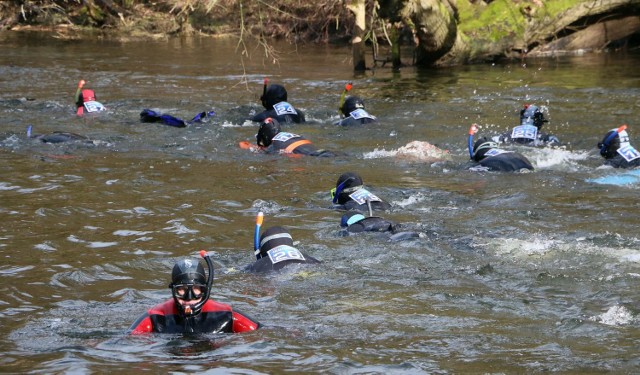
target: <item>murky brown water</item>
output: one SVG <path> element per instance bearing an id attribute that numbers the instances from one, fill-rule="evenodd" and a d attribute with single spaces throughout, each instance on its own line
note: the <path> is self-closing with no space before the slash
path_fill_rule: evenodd
<path id="1" fill-rule="evenodd" d="M 639 370 L 640 318 L 639 186 L 597 185 L 586 180 L 622 172 L 604 168 L 595 146 L 607 130 L 627 122 L 632 143 L 638 146 L 640 99 L 640 54 L 600 55 L 529 61 L 526 67 L 516 64 L 475 66 L 438 70 L 404 69 L 397 75 L 384 68 L 353 78 L 346 48 L 281 46 L 279 66 L 263 60 L 258 48 L 243 67 L 233 42 L 199 39 L 148 42 L 62 41 L 37 35 L 2 33 L 0 37 L 0 172 L 0 281 L 1 371 L 13 373 L 191 372 L 294 373 L 635 373 Z M 217 274 L 212 298 L 231 304 L 266 325 L 257 332 L 233 336 L 128 338 L 123 333 L 145 309 L 169 297 L 168 276 L 174 260 L 204 248 L 214 253 Z M 563 149 L 521 149 L 537 166 L 534 174 L 474 174 L 467 169 L 466 133 L 472 121 L 483 125 L 483 135 L 505 131 L 517 123 L 517 113 L 524 102 L 548 106 L 546 129 L 567 144 Z M 289 101 L 306 112 L 309 123 L 292 127 L 321 147 L 345 153 L 336 159 L 296 158 L 256 155 L 237 148 L 238 140 L 253 139 L 257 127 L 244 119 L 260 108 L 258 100 L 263 76 L 288 86 Z M 395 243 L 374 235 L 341 237 L 338 212 L 330 210 L 329 191 L 344 171 L 358 171 L 370 187 L 394 205 L 385 217 L 425 233 L 422 238 Z M 321 267 L 295 269 L 264 277 L 239 271 L 251 262 L 254 215 L 259 209 L 266 213 L 265 226 L 287 225 L 302 249 L 323 261 Z M 358 129 L 336 128 L 338 98 L 344 84 L 350 80 L 380 124 Z M 204 124 L 180 129 L 138 122 L 140 110 L 150 107 L 186 119 L 203 110 L 214 109 L 217 115 Z M 109 112 L 77 119 L 71 102 L 79 78 L 87 80 Z M 440 164 L 396 156 L 396 151 L 412 140 L 428 141 L 450 151 L 452 159 Z M 30 123 L 38 133 L 60 130 L 76 132 L 100 141 L 94 146 L 78 144 L 46 145 L 27 139 L 24 131 Z"/>

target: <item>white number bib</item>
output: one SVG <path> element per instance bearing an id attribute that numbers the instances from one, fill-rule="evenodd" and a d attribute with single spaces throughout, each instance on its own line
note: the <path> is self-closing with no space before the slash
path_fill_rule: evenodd
<path id="1" fill-rule="evenodd" d="M 272 106 L 278 115 L 286 115 L 288 114 L 293 115 L 297 115 L 297 112 L 293 106 L 287 102 L 282 101 Z"/>
<path id="2" fill-rule="evenodd" d="M 369 118 L 374 120 L 377 118 L 376 117 L 371 115 L 363 109 L 357 109 L 351 112 L 350 111 L 350 116 L 357 120 L 360 119 L 365 118 Z"/>
<path id="3" fill-rule="evenodd" d="M 635 159 L 640 158 L 640 152 L 633 147 L 629 144 L 628 143 L 622 147 L 621 147 L 616 151 L 628 162 L 630 162 Z"/>
<path id="4" fill-rule="evenodd" d="M 538 128 L 532 125 L 521 125 L 513 128 L 511 138 L 515 138 L 535 140 L 537 137 Z"/>
<path id="5" fill-rule="evenodd" d="M 100 102 L 94 101 L 89 101 L 84 103 L 84 106 L 87 112 L 90 113 L 95 112 L 104 111 L 107 109 Z"/>
<path id="6" fill-rule="evenodd" d="M 300 137 L 299 135 L 287 132 L 280 132 L 271 140 L 276 141 L 278 141 L 285 142 L 293 138 Z"/>
<path id="7" fill-rule="evenodd" d="M 367 202 L 367 200 L 370 201 L 380 201 L 382 200 L 375 195 L 364 188 L 360 188 L 348 196 L 359 204 L 363 204 Z"/>
<path id="8" fill-rule="evenodd" d="M 299 260 L 304 261 L 305 259 L 302 253 L 297 249 L 291 246 L 287 245 L 281 245 L 272 249 L 267 252 L 272 263 L 275 264 L 283 261 L 292 260 Z"/>

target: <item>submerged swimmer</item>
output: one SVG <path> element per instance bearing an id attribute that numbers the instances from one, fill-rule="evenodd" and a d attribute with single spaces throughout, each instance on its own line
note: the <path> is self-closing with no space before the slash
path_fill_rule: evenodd
<path id="1" fill-rule="evenodd" d="M 631 145 L 629 136 L 626 130 L 628 125 L 623 125 L 616 129 L 612 129 L 606 133 L 602 141 L 598 143 L 597 147 L 599 148 L 600 154 L 605 160 L 604 164 L 617 168 L 632 168 L 640 166 L 640 152 Z"/>
<path id="2" fill-rule="evenodd" d="M 408 231 L 401 231 L 401 225 L 395 223 L 378 216 L 370 216 L 366 217 L 362 213 L 353 211 L 344 214 L 341 219 L 341 227 L 345 229 L 346 234 L 353 234 L 365 232 L 381 232 L 390 234 L 389 240 L 396 241 L 412 238 L 417 238 L 421 236 L 418 232 Z"/>
<path id="3" fill-rule="evenodd" d="M 140 114 L 140 121 L 146 123 L 162 123 L 169 126 L 182 128 L 194 123 L 201 122 L 205 118 L 213 116 L 215 113 L 214 111 L 202 112 L 195 115 L 190 121 L 186 121 L 167 114 L 161 114 L 155 111 L 148 109 L 144 109 Z"/>
<path id="4" fill-rule="evenodd" d="M 83 89 L 86 82 L 80 79 L 76 93 L 74 98 L 77 109 L 76 115 L 81 116 L 86 112 L 89 113 L 105 111 L 106 107 L 96 100 L 96 96 L 94 90 L 88 89 Z"/>
<path id="5" fill-rule="evenodd" d="M 142 315 L 129 329 L 130 334 L 157 333 L 237 333 L 255 330 L 260 327 L 260 323 L 226 305 L 209 299 L 213 280 L 213 264 L 208 254 L 204 250 L 199 253 L 206 261 L 208 268 L 208 276 L 205 276 L 205 271 L 198 259 L 188 258 L 178 261 L 174 266 L 172 272 L 172 280 L 170 286 L 173 298 L 155 306 Z"/>
<path id="6" fill-rule="evenodd" d="M 88 138 L 84 136 L 74 133 L 69 132 L 55 131 L 50 133 L 44 134 L 32 134 L 32 125 L 29 125 L 27 129 L 27 136 L 32 139 L 38 140 L 44 143 L 49 143 L 56 144 L 54 143 L 73 142 L 78 142 L 90 144 L 94 144 L 94 142 Z"/>
<path id="7" fill-rule="evenodd" d="M 287 102 L 287 92 L 283 85 L 275 84 L 268 85 L 268 80 L 264 79 L 263 93 L 260 99 L 262 104 L 265 109 L 264 111 L 253 116 L 251 120 L 255 122 L 262 122 L 269 118 L 275 119 L 281 123 L 300 123 L 305 122 L 305 118 L 304 113 L 294 107 L 294 106 Z"/>
<path id="8" fill-rule="evenodd" d="M 267 118 L 261 124 L 256 137 L 256 141 L 258 148 L 250 145 L 246 142 L 241 142 L 240 145 L 243 148 L 248 148 L 254 150 L 261 150 L 267 153 L 273 153 L 330 157 L 336 156 L 333 152 L 326 150 L 316 148 L 312 142 L 301 136 L 293 133 L 286 132 L 282 132 L 278 120 L 271 118 Z"/>
<path id="9" fill-rule="evenodd" d="M 331 190 L 332 203 L 337 204 L 335 208 L 347 210 L 358 210 L 363 212 L 377 210 L 387 210 L 391 208 L 390 204 L 384 201 L 364 187 L 362 178 L 356 173 L 352 172 L 348 172 L 342 174 L 337 180 L 335 188 Z"/>
<path id="10" fill-rule="evenodd" d="M 515 143 L 532 146 L 553 145 L 559 145 L 560 141 L 557 137 L 540 131 L 542 127 L 548 120 L 544 118 L 543 112 L 536 105 L 525 105 L 520 114 L 520 125 L 513 128 L 511 132 L 505 133 L 492 138 L 495 142 L 502 143 Z"/>
<path id="11" fill-rule="evenodd" d="M 280 270 L 289 265 L 302 263 L 311 264 L 316 264 L 321 263 L 319 260 L 304 253 L 292 245 L 294 245 L 292 237 L 286 229 L 280 226 L 271 227 L 264 231 L 258 239 L 259 228 L 261 224 L 262 213 L 259 213 L 256 228 L 256 232 L 254 240 L 254 249 L 257 260 L 253 263 L 245 268 L 245 271 L 260 273 Z"/>
<path id="12" fill-rule="evenodd" d="M 497 143 L 490 141 L 485 137 L 478 139 L 472 148 L 473 136 L 477 131 L 477 125 L 474 124 L 470 129 L 468 142 L 470 158 L 478 164 L 470 169 L 476 171 L 493 171 L 516 172 L 526 170 L 534 171 L 534 168 L 529 160 L 523 155 L 517 152 L 499 149 Z"/>

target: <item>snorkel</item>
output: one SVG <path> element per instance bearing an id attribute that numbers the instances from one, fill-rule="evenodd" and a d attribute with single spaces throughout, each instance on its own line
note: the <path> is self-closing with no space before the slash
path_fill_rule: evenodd
<path id="1" fill-rule="evenodd" d="M 354 177 L 350 177 L 346 179 L 335 188 L 331 190 L 333 197 L 332 202 L 335 204 L 339 203 L 338 202 L 338 198 L 339 194 L 343 191 L 344 187 L 345 184 L 350 181 L 355 180 L 355 178 Z"/>
<path id="2" fill-rule="evenodd" d="M 32 137 L 32 125 L 28 125 L 27 130 L 27 137 L 30 138 Z"/>
<path id="3" fill-rule="evenodd" d="M 268 78 L 264 78 L 263 83 L 263 97 L 265 96 L 267 91 L 268 85 L 268 80 L 269 82 Z"/>
<path id="4" fill-rule="evenodd" d="M 628 128 L 626 124 L 619 127 L 608 136 L 602 143 L 600 149 L 600 153 L 603 154 L 605 153 L 610 144 L 617 135 Z"/>
<path id="5" fill-rule="evenodd" d="M 200 250 L 200 256 L 206 261 L 208 269 L 208 275 L 206 287 L 206 290 L 200 301 L 193 305 L 186 305 L 182 307 L 185 315 L 190 316 L 199 313 L 204 305 L 209 299 L 214 276 L 214 271 L 213 264 L 206 250 Z"/>
<path id="6" fill-rule="evenodd" d="M 75 96 L 74 95 L 75 103 L 77 104 L 79 100 L 81 92 L 82 89 L 86 82 L 84 81 L 86 80 L 80 80 L 78 84 L 77 90 Z M 77 109 L 77 113 L 75 113 L 79 116 L 83 115 L 83 106 L 79 106 Z"/>
<path id="7" fill-rule="evenodd" d="M 256 257 L 256 259 L 260 259 L 260 228 L 263 222 L 264 216 L 263 212 L 261 211 L 257 214 L 256 218 L 256 222 L 254 234 L 254 253 Z"/>
<path id="8" fill-rule="evenodd" d="M 345 100 L 345 98 L 347 94 L 352 88 L 353 84 L 350 82 L 346 84 L 344 89 L 341 95 L 340 99 L 339 106 L 338 110 L 340 114 L 342 114 L 342 110 Z"/>
<path id="9" fill-rule="evenodd" d="M 473 123 L 469 129 L 468 135 L 468 147 L 470 158 L 471 159 L 473 159 L 474 155 L 473 150 L 473 139 L 474 135 L 478 132 L 478 128 L 477 124 Z"/>

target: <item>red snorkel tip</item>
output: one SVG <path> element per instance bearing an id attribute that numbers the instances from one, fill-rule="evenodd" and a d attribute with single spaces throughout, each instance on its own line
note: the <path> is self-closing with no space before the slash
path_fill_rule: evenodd
<path id="1" fill-rule="evenodd" d="M 627 129 L 627 125 L 625 124 L 621 126 L 617 129 L 617 132 L 619 133 Z"/>
<path id="2" fill-rule="evenodd" d="M 345 91 L 347 91 L 347 92 L 351 90 L 353 86 L 351 82 L 350 82 L 346 84 L 345 87 Z"/>
<path id="3" fill-rule="evenodd" d="M 81 89 L 85 84 L 86 83 L 85 80 L 80 80 L 78 84 L 78 88 Z"/>
<path id="4" fill-rule="evenodd" d="M 208 255 L 206 250 L 200 250 L 200 252 L 199 253 L 202 258 L 204 258 Z"/>
<path id="5" fill-rule="evenodd" d="M 477 124 L 472 124 L 469 130 L 469 135 L 474 135 L 478 132 L 478 128 Z"/>

